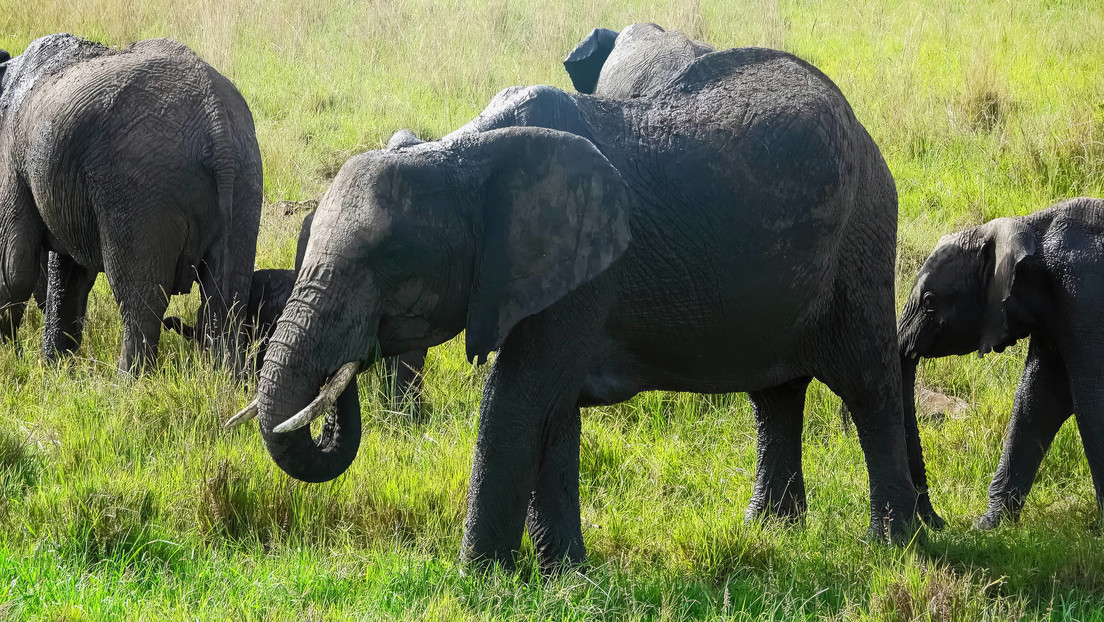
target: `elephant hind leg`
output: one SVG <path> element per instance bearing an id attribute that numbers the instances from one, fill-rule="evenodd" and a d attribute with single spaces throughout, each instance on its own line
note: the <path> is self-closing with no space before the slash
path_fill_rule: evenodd
<path id="1" fill-rule="evenodd" d="M 806 390 L 811 379 L 805 376 L 768 389 L 750 393 L 758 430 L 758 447 L 755 488 L 745 515 L 747 521 L 763 516 L 776 516 L 793 520 L 801 519 L 807 508 L 806 493 L 801 462 L 803 415 Z"/>
<path id="2" fill-rule="evenodd" d="M 79 348 L 82 341 L 84 319 L 86 314 L 88 297 L 96 280 L 97 272 L 79 265 L 70 257 L 50 252 L 48 264 L 48 276 L 49 284 L 45 307 L 46 321 L 43 333 L 42 349 L 44 358 L 54 360 L 60 355 L 74 352 Z"/>
<path id="3" fill-rule="evenodd" d="M 31 298 L 39 279 L 42 230 L 41 221 L 36 212 L 30 191 L 10 171 L 7 179 L 0 179 L 0 233 L 3 237 L 0 241 L 0 340 L 7 341 L 14 339 L 18 327 L 22 320 L 27 300 Z"/>
<path id="4" fill-rule="evenodd" d="M 890 343 L 886 344 L 885 351 L 879 352 L 870 344 L 857 337 L 848 341 L 850 347 L 836 349 L 837 360 L 830 370 L 816 376 L 842 398 L 850 411 L 864 455 L 869 476 L 871 525 L 871 535 L 880 541 L 887 536 L 892 542 L 904 544 L 911 538 L 917 526 L 918 495 L 909 469 L 903 411 L 900 365 Z"/>
<path id="5" fill-rule="evenodd" d="M 105 242 L 105 251 L 114 248 L 115 252 L 105 252 L 105 273 L 121 312 L 123 328 L 122 345 L 118 367 L 121 372 L 135 374 L 156 361 L 163 320 L 175 280 L 176 263 L 179 252 L 169 241 L 151 240 L 120 246 L 118 241 Z M 119 253 L 117 248 L 128 248 L 127 252 Z"/>

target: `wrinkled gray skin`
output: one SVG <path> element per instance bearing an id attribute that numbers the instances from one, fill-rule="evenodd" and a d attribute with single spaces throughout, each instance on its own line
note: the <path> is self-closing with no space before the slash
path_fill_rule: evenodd
<path id="1" fill-rule="evenodd" d="M 268 342 L 274 332 L 276 324 L 288 301 L 304 256 L 314 216 L 313 211 L 304 218 L 298 239 L 294 270 L 280 269 L 270 269 L 258 270 L 253 273 L 249 297 L 243 324 L 246 338 L 259 346 L 253 364 L 254 373 L 258 372 L 266 355 Z M 392 410 L 402 410 L 409 405 L 412 414 L 419 414 L 422 404 L 422 373 L 427 352 L 423 349 L 385 359 L 386 370 L 385 385 L 391 398 Z M 201 337 L 195 327 L 186 324 L 182 318 L 174 316 L 164 318 L 163 324 L 166 329 L 176 331 L 188 340 L 198 342 Z"/>
<path id="2" fill-rule="evenodd" d="M 1003 218 L 942 238 L 920 270 L 899 322 L 898 340 L 905 371 L 906 420 L 916 416 L 911 390 L 918 359 L 1004 350 L 1018 340 L 1030 336 L 1027 359 L 1016 393 L 998 471 L 989 487 L 989 509 L 976 525 L 989 530 L 1006 518 L 1017 519 L 1044 456 L 1061 425 L 1073 414 L 1076 418 L 1095 487 L 1098 506 L 1104 511 L 1104 383 L 1104 333 L 1099 314 L 1104 301 L 1104 200 L 1081 198 L 1065 201 L 1025 217 Z"/>
<path id="3" fill-rule="evenodd" d="M 697 58 L 716 50 L 707 43 L 690 39 L 678 31 L 666 31 L 656 24 L 642 23 L 629 26 L 619 33 L 612 30 L 597 28 L 582 40 L 565 60 L 564 65 L 575 87 L 580 93 L 593 94 L 604 97 L 622 99 L 653 95 L 678 76 Z"/>
<path id="4" fill-rule="evenodd" d="M 50 250 L 43 350 L 47 358 L 79 348 L 88 295 L 98 272 L 105 272 L 123 316 L 123 344 L 118 367 L 127 373 L 154 359 L 169 294 L 187 293 L 198 280 L 204 297 L 200 313 L 205 329 L 229 347 L 235 344 L 238 329 L 230 319 L 232 305 L 244 305 L 249 294 L 261 207 L 261 161 L 249 108 L 233 85 L 182 44 L 163 39 L 141 41 L 118 51 L 64 33 L 37 39 L 19 56 L 0 65 L 0 235 L 4 270 L 0 274 L 0 337 L 12 338 L 41 274 L 41 258 Z M 241 349 L 230 347 L 234 364 L 241 364 Z"/>
<path id="5" fill-rule="evenodd" d="M 761 49 L 736 49 L 703 56 L 654 97 L 618 101 L 570 95 L 549 87 L 511 88 L 499 94 L 475 121 L 439 141 L 361 154 L 347 161 L 321 201 L 299 279 L 272 339 L 257 387 L 261 429 L 267 449 L 281 468 L 302 481 L 324 481 L 342 474 L 356 456 L 361 426 L 354 382 L 346 390 L 318 440 L 305 428 L 282 434 L 273 430 L 312 401 L 325 381 L 348 361 L 371 366 L 377 346 L 383 357 L 442 343 L 464 330 L 468 357 L 482 364 L 492 350 L 499 352 L 484 389 L 462 558 L 510 565 L 526 524 L 544 569 L 584 562 L 579 510 L 579 407 L 620 402 L 641 391 L 750 392 L 760 432 L 755 494 L 746 514 L 799 516 L 806 506 L 800 451 L 805 389 L 814 376 L 824 382 L 850 405 L 869 471 L 872 529 L 900 541 L 911 535 L 918 500 L 907 463 L 893 297 L 897 208 L 894 182 L 877 148 L 835 85 L 814 67 L 787 53 Z"/>

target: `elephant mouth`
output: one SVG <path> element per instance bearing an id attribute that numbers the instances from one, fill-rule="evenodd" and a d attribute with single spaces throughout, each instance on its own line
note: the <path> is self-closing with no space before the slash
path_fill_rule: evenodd
<path id="1" fill-rule="evenodd" d="M 305 427 L 323 415 L 334 405 L 350 383 L 354 381 L 361 368 L 361 363 L 353 361 L 344 364 L 327 380 L 315 398 L 305 407 L 296 414 L 273 428 L 273 432 L 280 433 L 288 433 Z M 224 427 L 228 429 L 234 428 L 256 417 L 259 410 L 259 398 L 255 398 L 249 405 L 229 419 Z"/>

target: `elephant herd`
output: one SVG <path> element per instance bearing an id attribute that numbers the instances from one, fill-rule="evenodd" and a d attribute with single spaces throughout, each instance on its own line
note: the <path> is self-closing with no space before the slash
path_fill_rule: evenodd
<path id="1" fill-rule="evenodd" d="M 46 316 L 42 350 L 47 358 L 78 349 L 88 295 L 97 274 L 104 271 L 124 318 L 120 371 L 137 372 L 154 358 L 165 325 L 205 344 L 233 370 L 257 373 L 256 397 L 230 424 L 257 417 L 265 446 L 278 466 L 297 480 L 320 483 L 343 474 L 357 456 L 362 428 L 356 375 L 384 358 L 405 372 L 404 390 L 416 396 L 425 350 L 464 332 L 467 358 L 481 365 L 497 352 L 483 392 L 461 553 L 465 562 L 511 565 L 526 528 L 545 571 L 585 563 L 579 504 L 580 407 L 618 403 L 647 390 L 749 393 L 758 429 L 757 473 L 747 516 L 799 517 L 807 510 L 800 447 L 806 387 L 815 377 L 841 397 L 852 415 L 869 472 L 871 531 L 879 538 L 906 542 L 920 525 L 944 526 L 930 501 L 912 393 L 918 359 L 1003 349 L 1019 339 L 1033 337 L 982 529 L 1017 517 L 1050 441 L 1071 413 L 1077 418 L 1100 504 L 1104 504 L 1104 333 L 1096 316 L 1104 297 L 1104 200 L 1077 198 L 1024 217 L 999 219 L 943 238 L 922 267 L 898 322 L 894 298 L 898 206 L 894 181 L 880 151 L 837 86 L 817 68 L 791 54 L 757 47 L 722 50 L 648 23 L 621 30 L 594 29 L 563 62 L 578 93 L 542 86 L 507 88 L 471 122 L 435 142 L 401 129 L 384 149 L 356 155 L 343 165 L 301 231 L 294 270 L 253 270 L 262 199 L 261 159 L 250 111 L 232 84 L 183 45 L 162 38 L 115 50 L 66 34 L 42 37 L 13 59 L 0 50 L 0 333 L 10 340 L 35 289 Z M 164 316 L 169 295 L 190 291 L 196 282 L 202 295 L 197 327 Z M 248 342 L 260 343 L 254 368 L 245 355 Z M 309 423 L 328 414 L 317 437 Z"/>

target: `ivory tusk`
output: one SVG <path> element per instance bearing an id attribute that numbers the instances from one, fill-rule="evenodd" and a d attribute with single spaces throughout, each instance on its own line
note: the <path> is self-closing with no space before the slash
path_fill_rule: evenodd
<path id="1" fill-rule="evenodd" d="M 258 413 L 258 399 L 256 398 L 242 410 L 229 419 L 224 425 L 224 428 L 229 429 L 235 428 L 243 423 L 256 417 Z"/>
<path id="2" fill-rule="evenodd" d="M 333 405 L 348 385 L 355 377 L 359 369 L 359 362 L 349 362 L 342 366 L 329 380 L 323 387 L 316 398 L 296 415 L 274 428 L 274 432 L 285 433 L 299 429 L 308 425 L 314 420 L 323 415 L 327 409 Z"/>

